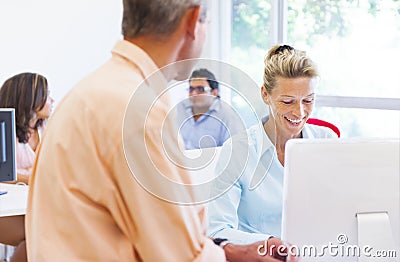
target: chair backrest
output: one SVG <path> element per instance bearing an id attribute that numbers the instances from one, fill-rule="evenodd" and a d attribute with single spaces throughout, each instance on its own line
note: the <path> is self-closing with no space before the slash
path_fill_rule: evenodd
<path id="1" fill-rule="evenodd" d="M 315 125 L 327 127 L 334 131 L 340 139 L 340 131 L 338 127 L 333 124 L 326 121 L 314 118 L 309 118 L 307 121 L 308 124 L 312 124 Z"/>

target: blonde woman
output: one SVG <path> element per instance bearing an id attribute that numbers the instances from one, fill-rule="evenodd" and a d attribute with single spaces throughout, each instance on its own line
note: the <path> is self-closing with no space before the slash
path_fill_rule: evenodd
<path id="1" fill-rule="evenodd" d="M 306 123 L 313 110 L 315 95 L 316 79 L 318 75 L 316 66 L 306 53 L 287 45 L 277 45 L 270 49 L 265 59 L 264 83 L 261 89 L 261 95 L 264 102 L 269 108 L 270 115 L 259 124 L 242 133 L 235 136 L 223 146 L 220 160 L 217 166 L 217 174 L 221 174 L 221 179 L 215 188 L 224 194 L 209 204 L 209 217 L 210 225 L 208 233 L 212 237 L 225 238 L 235 244 L 246 244 L 281 236 L 282 199 L 285 147 L 287 141 L 294 138 L 332 138 L 337 137 L 332 130 L 325 127 L 310 125 Z M 224 193 L 224 189 L 229 189 Z"/>

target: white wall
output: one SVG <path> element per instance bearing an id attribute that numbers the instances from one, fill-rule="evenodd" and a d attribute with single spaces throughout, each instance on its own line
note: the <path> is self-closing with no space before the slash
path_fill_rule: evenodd
<path id="1" fill-rule="evenodd" d="M 122 38 L 120 33 L 122 14 L 122 0 L 70 0 L 66 1 L 48 0 L 0 0 L 0 84 L 13 75 L 19 73 L 27 71 L 40 73 L 47 77 L 50 83 L 51 94 L 56 100 L 56 104 L 76 82 L 93 70 L 110 56 L 110 51 L 116 41 Z M 202 57 L 228 61 L 226 53 L 230 49 L 222 46 L 230 44 L 230 32 L 220 29 L 229 20 L 218 15 L 219 9 L 230 10 L 230 1 L 223 3 L 208 0 L 210 21 L 208 37 Z M 226 31 L 221 35 L 220 31 Z M 225 49 L 225 53 L 220 51 Z"/>
<path id="2" fill-rule="evenodd" d="M 0 80 L 1 84 L 8 78 L 14 74 L 26 71 L 37 72 L 47 77 L 49 81 L 52 95 L 58 102 L 72 86 L 84 76 L 98 66 L 110 56 L 110 51 L 116 41 L 121 38 L 120 29 L 122 14 L 122 1 L 110 0 L 70 0 L 66 1 L 52 0 L 0 0 Z"/>

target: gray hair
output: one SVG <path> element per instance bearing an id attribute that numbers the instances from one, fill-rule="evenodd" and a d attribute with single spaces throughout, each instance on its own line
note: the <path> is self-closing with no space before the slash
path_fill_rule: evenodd
<path id="1" fill-rule="evenodd" d="M 269 94 L 274 88 L 276 84 L 277 77 L 287 78 L 291 78 L 306 77 L 313 78 L 318 76 L 318 71 L 316 65 L 307 55 L 305 51 L 298 50 L 290 46 L 286 45 L 276 45 L 270 49 L 265 59 L 264 78 L 264 86 Z"/>
<path id="2" fill-rule="evenodd" d="M 201 6 L 201 10 L 200 21 L 205 20 L 206 15 L 205 0 L 123 0 L 122 34 L 126 37 L 132 38 L 141 35 L 147 35 L 149 34 L 157 36 L 161 36 L 169 34 L 175 31 L 184 14 L 190 7 Z"/>

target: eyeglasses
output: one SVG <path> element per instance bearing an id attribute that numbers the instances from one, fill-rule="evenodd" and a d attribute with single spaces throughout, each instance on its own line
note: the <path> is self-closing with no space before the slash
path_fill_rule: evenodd
<path id="1" fill-rule="evenodd" d="M 195 91 L 198 93 L 203 93 L 207 92 L 207 93 L 211 91 L 211 87 L 207 86 L 198 86 L 194 87 L 190 86 L 188 89 L 188 92 L 191 93 Z"/>

